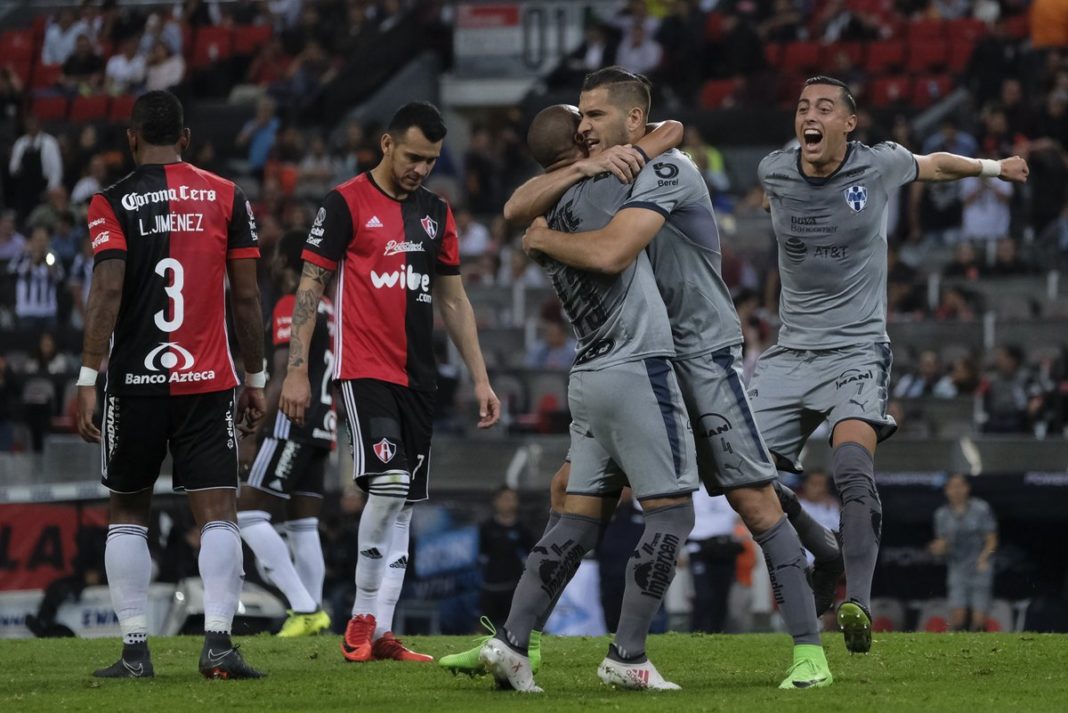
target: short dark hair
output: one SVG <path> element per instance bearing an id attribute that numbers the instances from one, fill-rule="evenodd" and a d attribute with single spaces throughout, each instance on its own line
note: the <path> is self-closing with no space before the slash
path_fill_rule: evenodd
<path id="1" fill-rule="evenodd" d="M 278 243 L 276 249 L 278 256 L 282 258 L 283 263 L 286 268 L 293 270 L 299 274 L 303 270 L 302 258 L 302 254 L 307 236 L 307 231 L 295 230 L 290 230 L 285 233 Z"/>
<path id="2" fill-rule="evenodd" d="M 585 78 L 581 91 L 585 92 L 602 87 L 606 87 L 611 97 L 611 101 L 622 108 L 628 109 L 634 106 L 638 106 L 643 109 L 647 118 L 651 109 L 651 81 L 643 75 L 630 72 L 619 66 L 610 66 L 588 74 Z"/>
<path id="3" fill-rule="evenodd" d="M 842 97 L 851 114 L 856 114 L 857 110 L 857 103 L 848 85 L 844 82 L 838 79 L 822 75 L 817 75 L 806 80 L 804 84 L 805 87 L 816 85 L 826 85 L 838 87 L 841 91 Z"/>
<path id="4" fill-rule="evenodd" d="M 131 129 L 138 133 L 148 144 L 156 146 L 171 146 L 178 143 L 184 128 L 184 112 L 180 100 L 172 93 L 162 90 L 155 90 L 146 93 L 139 97 L 134 104 L 131 115 Z"/>
<path id="5" fill-rule="evenodd" d="M 558 104 L 545 108 L 536 115 L 532 122 L 527 135 L 527 144 L 532 156 L 542 167 L 547 169 L 574 151 L 576 144 L 575 137 L 578 126 L 578 110 L 568 105 Z"/>
<path id="6" fill-rule="evenodd" d="M 386 132 L 395 138 L 399 138 L 410 128 L 417 126 L 428 140 L 435 143 L 442 140 L 446 136 L 447 130 L 442 115 L 436 106 L 428 102 L 422 101 L 415 101 L 404 105 L 398 109 L 389 122 Z"/>

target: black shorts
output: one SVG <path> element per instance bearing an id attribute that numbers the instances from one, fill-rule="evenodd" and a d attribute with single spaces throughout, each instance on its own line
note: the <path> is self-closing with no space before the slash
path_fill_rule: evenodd
<path id="1" fill-rule="evenodd" d="M 428 488 L 433 414 L 435 398 L 434 392 L 416 391 L 404 386 L 373 379 L 341 381 L 341 389 L 348 415 L 354 467 L 354 480 L 365 492 L 368 487 L 367 476 L 403 472 L 411 476 L 407 502 L 416 502 L 428 499 Z"/>
<path id="2" fill-rule="evenodd" d="M 291 494 L 319 497 L 323 496 L 326 464 L 330 453 L 329 449 L 290 440 L 282 440 L 267 436 L 261 445 L 250 470 L 243 479 L 245 484 L 273 495 L 288 500 Z"/>
<path id="3" fill-rule="evenodd" d="M 235 427 L 235 399 L 233 389 L 217 392 L 177 396 L 126 396 L 106 395 L 102 428 L 102 484 L 113 492 L 124 494 L 140 492 L 154 486 L 163 460 L 169 447 L 173 460 L 173 487 L 177 492 L 220 488 L 236 488 L 238 484 L 238 457 Z"/>

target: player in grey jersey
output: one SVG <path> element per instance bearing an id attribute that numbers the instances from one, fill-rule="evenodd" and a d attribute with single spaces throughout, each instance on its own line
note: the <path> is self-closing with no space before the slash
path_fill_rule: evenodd
<path id="1" fill-rule="evenodd" d="M 645 511 L 645 529 L 629 562 L 620 623 L 598 674 L 604 683 L 631 688 L 674 689 L 679 687 L 663 679 L 646 655 L 645 646 L 649 626 L 673 577 L 678 550 L 694 524 L 691 494 L 698 486 L 692 435 L 679 387 L 669 360 L 675 353 L 668 319 L 647 258 L 636 261 L 618 274 L 608 275 L 579 270 L 541 255 L 539 260 L 547 271 L 578 338 L 579 348 L 567 388 L 571 413 L 571 478 L 562 516 L 532 550 L 516 589 L 507 621 L 480 649 L 479 659 L 498 681 L 524 692 L 537 692 L 529 656 L 530 636 L 537 622 L 569 580 L 585 553 L 596 545 L 627 482 Z M 629 188 L 606 174 L 582 181 L 568 189 L 549 215 L 554 225 L 571 232 L 600 227 L 609 222 L 626 199 Z M 529 141 L 547 168 L 578 157 L 566 108 L 554 107 L 542 112 L 532 125 Z M 547 126 L 559 125 L 562 111 L 566 130 L 554 151 L 538 150 Z M 644 112 L 630 117 L 644 129 Z"/>
<path id="2" fill-rule="evenodd" d="M 873 459 L 877 443 L 891 436 L 897 426 L 886 411 L 891 355 L 886 329 L 886 206 L 893 192 L 910 181 L 949 181 L 977 175 L 1024 183 L 1029 172 L 1024 159 L 978 160 L 947 153 L 918 156 L 891 141 L 870 147 L 847 139 L 857 122 L 855 101 L 844 83 L 825 76 L 807 80 L 797 106 L 794 126 L 800 148 L 773 152 L 757 168 L 779 248 L 781 330 L 777 344 L 761 356 L 748 391 L 759 427 L 782 470 L 798 470 L 797 458 L 805 441 L 822 421 L 830 420 L 833 452 L 831 472 L 843 502 L 840 531 L 847 583 L 847 599 L 838 609 L 837 618 L 849 652 L 867 652 L 871 645 L 870 591 L 880 538 L 882 511 L 875 484 Z M 784 508 L 816 560 L 837 555 L 832 535 L 802 511 L 793 492 L 779 486 Z"/>
<path id="3" fill-rule="evenodd" d="M 581 234 L 581 239 L 550 229 L 544 220 L 537 219 L 524 238 L 525 247 L 534 254 L 543 253 L 572 267 L 614 275 L 645 259 L 647 246 L 657 284 L 666 304 L 677 353 L 675 366 L 691 422 L 695 425 L 699 473 L 710 493 L 723 492 L 764 550 L 776 599 L 795 644 L 794 663 L 781 687 L 804 688 L 828 685 L 833 681 L 822 649 L 808 568 L 798 536 L 785 516 L 772 485 L 778 474 L 754 421 L 740 375 L 742 337 L 737 314 L 721 276 L 719 235 L 707 189 L 693 162 L 675 150 L 651 159 L 638 175 L 626 201 L 606 227 Z M 592 155 L 609 147 L 636 141 L 643 127 L 624 123 L 630 111 L 648 111 L 650 86 L 644 78 L 614 67 L 589 74 L 579 101 L 583 117 L 579 129 Z M 533 213 L 543 208 L 535 203 L 527 207 Z"/>

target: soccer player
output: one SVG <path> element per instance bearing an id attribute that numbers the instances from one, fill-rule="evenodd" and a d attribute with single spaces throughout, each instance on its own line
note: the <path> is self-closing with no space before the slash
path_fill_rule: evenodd
<path id="1" fill-rule="evenodd" d="M 242 658 L 229 635 L 242 584 L 242 550 L 235 509 L 238 463 L 237 439 L 257 426 L 265 413 L 263 335 L 256 268 L 259 252 L 251 206 L 238 186 L 181 160 L 191 138 L 177 97 L 165 91 L 151 91 L 136 100 L 127 136 L 136 170 L 91 199 L 87 220 L 96 262 L 88 302 L 79 388 L 78 430 L 85 441 L 102 443 L 102 482 L 111 492 L 105 563 L 113 605 L 123 633 L 123 653 L 116 663 L 93 674 L 101 678 L 150 677 L 154 674 L 147 644 L 147 596 L 152 567 L 147 537 L 153 487 L 168 447 L 173 457 L 174 490 L 185 493 L 201 533 L 199 568 L 204 585 L 205 640 L 199 662 L 200 673 L 209 678 L 261 678 Z M 245 373 L 245 386 L 235 404 L 236 375 L 225 324 L 225 282 L 230 278 L 230 300 Z M 101 428 L 94 426 L 97 370 L 106 355 L 109 363 Z"/>
<path id="2" fill-rule="evenodd" d="M 586 552 L 595 547 L 616 506 L 623 487 L 629 483 L 644 512 L 645 528 L 628 566 L 621 614 L 615 636 L 597 672 L 604 683 L 625 688 L 671 690 L 679 687 L 663 678 L 646 655 L 647 632 L 673 577 L 678 553 L 694 524 L 691 493 L 698 488 L 693 440 L 678 383 L 670 362 L 675 353 L 666 312 L 647 257 L 643 253 L 616 274 L 606 275 L 575 269 L 543 255 L 535 255 L 548 274 L 578 340 L 578 351 L 570 373 L 568 398 L 571 414 L 570 480 L 562 515 L 531 551 L 513 598 L 507 622 L 481 647 L 480 660 L 499 682 L 522 692 L 541 692 L 534 682 L 528 647 L 531 631 L 572 576 Z M 573 233 L 606 225 L 626 201 L 631 188 L 607 174 L 577 182 L 566 191 L 549 214 L 553 226 Z M 528 136 L 533 155 L 549 171 L 583 157 L 573 138 L 573 108 L 554 106 L 539 113 Z M 644 134 L 646 112 L 636 111 L 628 116 L 634 139 Z"/>
<path id="3" fill-rule="evenodd" d="M 324 297 L 319 301 L 309 351 L 309 376 L 316 389 L 302 425 L 293 424 L 277 407 L 286 368 L 296 288 L 302 266 L 301 253 L 307 234 L 292 230 L 279 241 L 271 266 L 271 274 L 283 294 L 274 307 L 271 322 L 271 338 L 274 349 L 271 374 L 265 394 L 269 410 L 265 422 L 273 425 L 271 433 L 262 442 L 249 471 L 242 469 L 243 481 L 237 504 L 240 534 L 263 566 L 272 582 L 282 591 L 290 606 L 289 615 L 278 634 L 281 638 L 313 635 L 330 628 L 330 618 L 321 605 L 325 566 L 317 521 L 321 510 L 326 464 L 336 439 L 337 417 L 331 390 L 333 364 L 334 318 L 332 302 Z M 271 524 L 272 513 L 283 510 L 289 546 Z"/>
<path id="4" fill-rule="evenodd" d="M 280 398 L 280 409 L 295 425 L 304 426 L 311 402 L 309 349 L 321 296 L 334 271 L 339 272 L 334 303 L 337 316 L 333 378 L 340 380 L 352 437 L 355 481 L 369 495 L 360 522 L 355 601 L 341 646 L 345 659 L 360 663 L 374 658 L 431 662 L 432 657 L 407 650 L 391 632 L 393 615 L 405 575 L 413 503 L 427 499 L 436 370 L 432 351 L 433 303 L 437 302 L 444 325 L 471 373 L 479 406 L 479 428 L 490 428 L 499 418 L 499 402 L 490 385 L 477 337 L 474 314 L 460 278 L 458 242 L 453 214 L 446 202 L 421 186 L 440 154 L 446 128 L 438 110 L 431 104 L 413 101 L 397 110 L 381 140 L 383 158 L 375 168 L 339 185 L 327 195 L 308 236 L 302 256 L 304 264 L 293 312 L 287 373 Z"/>
<path id="5" fill-rule="evenodd" d="M 782 470 L 799 470 L 798 456 L 805 441 L 822 421 L 830 420 L 832 454 L 831 473 L 843 502 L 840 531 L 847 583 L 847 600 L 838 607 L 837 618 L 848 650 L 857 654 L 871 650 L 870 594 L 881 529 L 882 511 L 873 475 L 876 444 L 890 437 L 897 427 L 886 409 L 892 355 L 886 330 L 886 206 L 891 194 L 909 181 L 949 181 L 977 175 L 1024 183 L 1029 172 L 1024 159 L 978 160 L 947 153 L 916 155 L 891 141 L 870 147 L 847 138 L 857 122 L 855 101 L 847 86 L 838 80 L 817 75 L 806 82 L 797 105 L 794 128 L 800 147 L 773 152 L 762 160 L 757 170 L 779 247 L 778 258 L 782 287 L 779 312 L 782 323 L 777 344 L 761 355 L 749 388 L 756 422 Z M 784 508 L 797 524 L 805 545 L 819 561 L 832 546 L 833 536 L 801 511 L 795 495 L 780 485 Z"/>

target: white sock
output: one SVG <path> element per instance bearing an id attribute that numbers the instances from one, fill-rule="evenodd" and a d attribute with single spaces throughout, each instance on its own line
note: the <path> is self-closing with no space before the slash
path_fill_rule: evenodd
<path id="1" fill-rule="evenodd" d="M 410 527 L 413 510 L 413 504 L 406 504 L 395 521 L 388 563 L 379 593 L 376 611 L 376 630 L 374 636 L 375 641 L 391 629 L 394 613 L 402 589 L 407 567 Z"/>
<path id="2" fill-rule="evenodd" d="M 241 592 L 243 572 L 240 531 L 236 524 L 228 521 L 211 521 L 204 525 L 201 535 L 201 545 L 198 563 L 204 589 L 204 629 L 206 633 L 211 632 L 229 635 Z"/>
<path id="3" fill-rule="evenodd" d="M 403 497 L 377 495 L 372 487 L 360 520 L 358 536 L 358 557 L 355 575 L 356 595 L 352 611 L 353 616 L 364 614 L 377 614 L 377 599 L 387 565 L 397 518 L 406 503 Z"/>
<path id="4" fill-rule="evenodd" d="M 270 523 L 270 514 L 264 511 L 254 510 L 237 512 L 238 522 L 241 536 L 262 564 L 271 581 L 284 594 L 293 612 L 309 613 L 317 610 L 317 604 L 306 590 L 290 558 L 290 552 L 282 538 Z"/>
<path id="5" fill-rule="evenodd" d="M 325 564 L 321 541 L 318 529 L 318 518 L 308 517 L 286 522 L 286 530 L 295 568 L 304 588 L 313 600 L 321 607 L 322 601 L 322 593 L 325 576 Z"/>
<path id="6" fill-rule="evenodd" d="M 114 524 L 109 526 L 105 552 L 105 566 L 112 603 L 122 631 L 124 645 L 144 642 L 147 637 L 147 603 L 152 564 L 147 541 L 147 527 L 130 524 Z"/>

